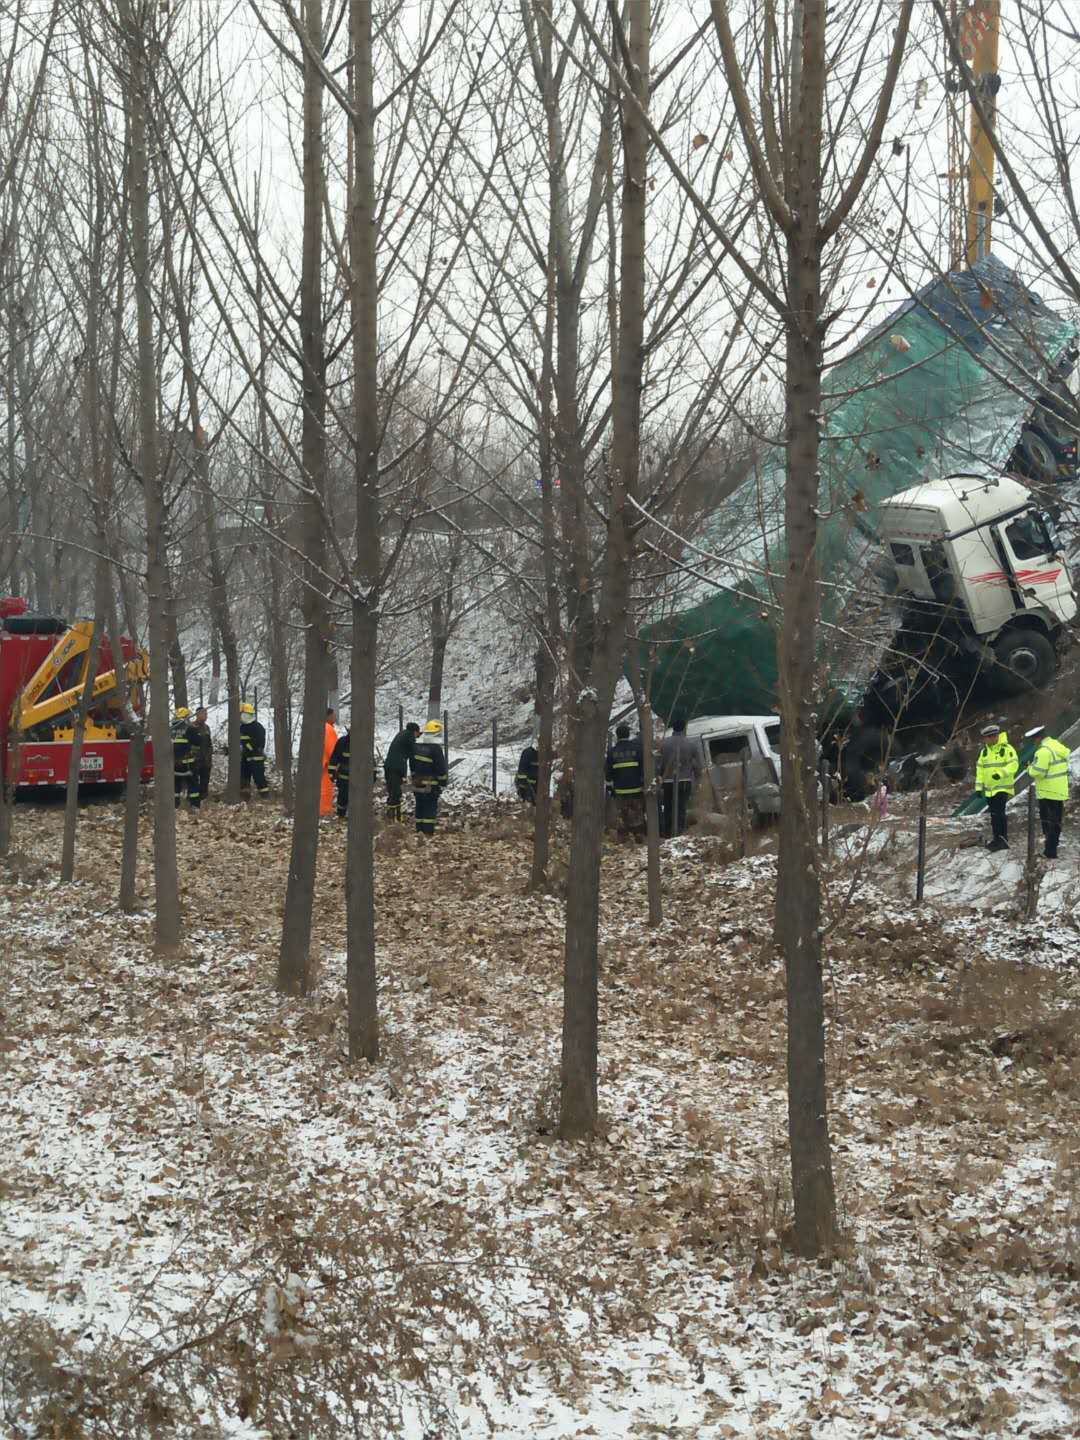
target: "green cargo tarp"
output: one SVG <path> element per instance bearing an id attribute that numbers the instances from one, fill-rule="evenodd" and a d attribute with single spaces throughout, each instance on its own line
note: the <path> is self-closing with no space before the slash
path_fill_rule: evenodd
<path id="1" fill-rule="evenodd" d="M 941 277 L 895 311 L 850 354 L 827 372 L 819 505 L 822 515 L 819 546 L 823 627 L 822 676 L 829 689 L 855 703 L 894 631 L 897 616 L 888 594 L 875 525 L 876 504 L 932 475 L 1007 465 L 1039 386 L 1077 333 L 1073 324 L 1053 312 L 995 257 L 987 257 L 970 270 Z M 677 574 L 643 630 L 653 706 L 665 717 L 677 706 L 692 714 L 764 713 L 776 707 L 779 577 L 783 572 L 783 453 L 773 449 L 758 470 L 713 512 L 685 561 L 697 574 Z"/>

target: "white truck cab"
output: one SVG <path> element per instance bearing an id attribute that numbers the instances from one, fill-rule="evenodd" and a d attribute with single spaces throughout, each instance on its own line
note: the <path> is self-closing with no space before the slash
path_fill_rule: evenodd
<path id="1" fill-rule="evenodd" d="M 989 473 L 957 474 L 910 488 L 879 504 L 880 535 L 895 569 L 900 593 L 914 600 L 940 605 L 948 622 L 968 631 L 984 659 L 991 658 L 994 683 L 1006 694 L 1047 684 L 1056 670 L 1055 639 L 1077 613 L 1077 598 L 1053 523 L 1023 484 L 1010 476 Z"/>

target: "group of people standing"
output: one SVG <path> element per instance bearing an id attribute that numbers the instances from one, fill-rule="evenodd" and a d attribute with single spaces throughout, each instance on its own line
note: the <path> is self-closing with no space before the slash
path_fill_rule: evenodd
<path id="1" fill-rule="evenodd" d="M 208 797 L 213 755 L 213 744 L 206 707 L 198 706 L 193 718 L 189 707 L 179 706 L 175 709 L 170 729 L 173 752 L 174 790 L 175 806 L 180 809 L 185 792 L 191 809 L 199 809 L 203 800 Z M 256 718 L 253 705 L 248 701 L 240 704 L 241 792 L 249 792 L 253 784 L 260 797 L 270 793 L 265 770 L 266 729 Z"/>
<path id="2" fill-rule="evenodd" d="M 430 719 L 423 728 L 412 721 L 397 733 L 389 746 L 383 764 L 386 793 L 386 817 L 392 822 L 403 823 L 405 818 L 404 791 L 406 776 L 411 776 L 416 832 L 431 838 L 437 827 L 439 798 L 448 781 L 448 765 L 442 741 L 443 725 L 436 719 Z M 349 754 L 350 732 L 338 737 L 334 725 L 335 713 L 328 709 L 324 745 L 324 789 L 322 813 L 329 814 L 331 809 L 330 782 L 337 786 L 336 814 L 344 819 L 348 813 L 350 761 Z"/>
<path id="3" fill-rule="evenodd" d="M 1057 859 L 1069 781 L 1069 747 L 1047 734 L 1045 726 L 1037 726 L 1025 733 L 1024 739 L 1035 742 L 1036 748 L 1028 767 L 1028 773 L 1035 790 L 1044 842 L 1044 857 L 1049 860 Z M 991 821 L 991 839 L 987 848 L 994 853 L 1008 848 L 1007 803 L 1014 794 L 1019 765 L 1019 757 L 1001 723 L 992 722 L 981 729 L 980 735 L 984 742 L 976 765 L 976 792 L 985 797 Z"/>
<path id="4" fill-rule="evenodd" d="M 701 747 L 686 734 L 687 719 L 683 713 L 676 712 L 671 719 L 671 733 L 665 737 L 655 757 L 656 774 L 660 782 L 660 834 L 663 839 L 683 834 L 687 827 L 687 812 L 693 789 L 702 776 Z M 616 726 L 615 740 L 606 753 L 605 778 L 608 791 L 615 801 L 619 834 L 639 838 L 646 832 L 645 787 L 643 742 L 640 736 L 632 736 L 630 726 L 623 721 Z M 539 764 L 537 748 L 531 741 L 520 756 L 515 783 L 516 792 L 522 800 L 535 805 Z"/>

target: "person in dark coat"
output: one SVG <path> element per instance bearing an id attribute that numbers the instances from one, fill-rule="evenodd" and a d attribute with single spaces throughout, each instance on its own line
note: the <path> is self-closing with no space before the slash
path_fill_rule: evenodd
<path id="1" fill-rule="evenodd" d="M 208 713 L 205 707 L 199 706 L 196 711 L 192 727 L 198 733 L 200 745 L 195 765 L 196 776 L 198 781 L 201 799 L 205 800 L 208 796 L 212 767 L 213 746 L 211 733 L 208 721 Z"/>
<path id="2" fill-rule="evenodd" d="M 631 738 L 629 725 L 621 722 L 616 729 L 616 742 L 608 749 L 605 765 L 605 777 L 616 804 L 618 819 L 618 830 L 620 835 L 640 836 L 644 830 L 644 772 L 642 743 L 640 738 Z"/>
<path id="3" fill-rule="evenodd" d="M 404 820 L 403 787 L 405 775 L 411 766 L 420 726 L 414 722 L 410 722 L 394 738 L 389 747 L 384 762 L 384 774 L 387 790 L 387 802 L 386 809 L 388 819 L 399 822 Z"/>
<path id="4" fill-rule="evenodd" d="M 336 785 L 337 797 L 337 816 L 344 819 L 347 815 L 349 799 L 350 733 L 348 729 L 337 741 L 328 761 L 328 773 Z"/>
<path id="5" fill-rule="evenodd" d="M 522 801 L 536 805 L 539 765 L 538 750 L 531 740 L 528 745 L 523 749 L 519 758 L 518 770 L 515 779 L 515 787 L 517 795 Z"/>
<path id="6" fill-rule="evenodd" d="M 439 798 L 448 781 L 447 760 L 441 743 L 442 725 L 440 721 L 433 719 L 426 722 L 422 739 L 415 744 L 411 761 L 412 781 L 415 799 L 415 814 L 416 832 L 431 837 L 436 829 Z"/>
<path id="7" fill-rule="evenodd" d="M 173 752 L 174 786 L 175 807 L 180 809 L 183 793 L 186 787 L 190 807 L 196 810 L 200 808 L 201 791 L 196 771 L 196 764 L 201 748 L 200 735 L 191 723 L 190 712 L 187 707 L 177 707 L 170 728 Z"/>
<path id="8" fill-rule="evenodd" d="M 660 750 L 660 768 L 663 807 L 661 833 L 665 839 L 685 833 L 688 805 L 694 786 L 701 777 L 702 769 L 699 744 L 686 735 L 686 715 L 680 711 L 672 714 L 671 727 L 672 733 L 665 737 Z"/>
<path id="9" fill-rule="evenodd" d="M 242 792 L 249 792 L 252 782 L 260 796 L 268 794 L 269 789 L 265 773 L 265 754 L 266 734 L 264 726 L 255 718 L 254 707 L 250 702 L 242 702 L 240 706 L 241 722 L 239 727 L 241 746 L 241 764 L 240 787 Z"/>

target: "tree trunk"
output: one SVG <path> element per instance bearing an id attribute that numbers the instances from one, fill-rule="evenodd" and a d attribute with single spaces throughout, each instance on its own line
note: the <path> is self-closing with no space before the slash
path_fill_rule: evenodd
<path id="1" fill-rule="evenodd" d="M 539 891 L 547 882 L 551 812 L 551 783 L 556 681 L 556 668 L 546 628 L 541 626 L 537 653 L 536 670 L 538 725 L 538 757 L 532 864 L 528 891 Z"/>
<path id="2" fill-rule="evenodd" d="M 645 217 L 648 139 L 639 107 L 627 101 L 622 108 L 624 171 L 622 209 L 620 327 L 614 401 L 606 558 L 593 647 L 591 685 L 576 694 L 578 747 L 567 902 L 561 1082 L 560 1135 L 569 1140 L 593 1133 L 597 1118 L 598 1024 L 598 934 L 601 855 L 605 814 L 604 760 L 608 719 L 625 648 L 630 575 L 630 539 L 626 513 L 628 497 L 636 493 L 640 454 L 641 393 L 643 376 Z M 630 9 L 629 82 L 642 109 L 648 106 L 651 0 L 640 0 Z"/>
<path id="3" fill-rule="evenodd" d="M 553 415 L 554 392 L 553 351 L 555 316 L 554 292 L 555 276 L 555 239 L 553 226 L 549 238 L 547 293 L 540 392 L 539 467 L 540 471 L 542 560 L 545 597 L 544 611 L 538 618 L 537 687 L 536 707 L 539 713 L 538 768 L 533 851 L 529 890 L 536 891 L 546 885 L 552 808 L 551 789 L 555 710 L 558 674 L 560 617 L 558 589 L 554 492 Z"/>
<path id="4" fill-rule="evenodd" d="M 821 256 L 819 236 L 821 139 L 825 69 L 825 0 L 806 0 L 800 45 L 802 61 L 790 207 L 795 219 L 787 244 L 786 386 L 785 391 L 786 457 L 785 519 L 786 557 L 779 664 L 783 746 L 782 791 L 776 907 L 778 936 L 784 955 L 787 993 L 789 1123 L 796 1243 L 803 1255 L 827 1253 L 835 1236 L 835 1206 L 827 1109 L 819 869 L 817 864 L 816 799 L 817 748 L 815 698 L 819 608 L 817 545 L 819 427 L 822 404 Z"/>
<path id="5" fill-rule="evenodd" d="M 86 719 L 91 702 L 95 678 L 97 674 L 108 581 L 108 561 L 101 555 L 96 562 L 95 599 L 95 614 L 84 682 L 75 713 L 72 745 L 69 759 L 61 856 L 60 879 L 62 883 L 69 883 L 74 879 L 77 823 L 79 804 L 79 780 Z M 119 671 L 118 680 L 122 681 L 122 659 L 114 656 L 114 663 Z"/>
<path id="6" fill-rule="evenodd" d="M 118 0 L 127 40 L 127 96 L 129 131 L 128 178 L 131 226 L 131 262 L 136 294 L 138 373 L 139 469 L 144 495 L 147 535 L 148 628 L 150 659 L 150 728 L 155 766 L 154 807 L 155 944 L 160 952 L 174 951 L 180 943 L 181 927 L 178 881 L 169 698 L 169 593 L 165 539 L 166 514 L 163 477 L 158 452 L 158 382 L 153 330 L 154 296 L 151 280 L 147 90 L 148 80 L 144 48 L 148 38 L 141 24 L 136 24 L 129 0 Z"/>
<path id="7" fill-rule="evenodd" d="M 378 474 L 377 309 L 375 147 L 373 88 L 373 21 L 371 0 L 351 0 L 352 95 L 355 118 L 351 138 L 349 251 L 354 384 L 353 403 L 357 548 L 353 578 L 351 673 L 352 701 L 347 866 L 347 964 L 349 1060 L 379 1059 L 379 1029 L 375 937 L 373 782 L 376 663 L 380 566 L 380 518 Z M 441 658 L 437 683 L 441 694 Z"/>
<path id="8" fill-rule="evenodd" d="M 660 860 L 660 839 L 654 744 L 653 717 L 647 694 L 642 682 L 638 640 L 636 636 L 630 638 L 628 648 L 628 669 L 633 690 L 643 754 L 643 795 L 646 825 L 648 914 L 650 926 L 659 926 L 663 920 Z"/>
<path id="9" fill-rule="evenodd" d="M 168 563 L 168 549 L 167 516 L 163 513 L 161 550 L 165 588 L 169 666 L 172 678 L 173 705 L 177 708 L 189 706 L 186 661 L 180 639 L 177 600 Z"/>
<path id="10" fill-rule="evenodd" d="M 431 662 L 429 676 L 428 717 L 438 718 L 442 707 L 442 692 L 445 656 L 448 642 L 448 625 L 449 617 L 444 602 L 442 594 L 437 594 L 432 597 L 431 621 L 432 641 Z"/>
<path id="11" fill-rule="evenodd" d="M 323 500 L 326 482 L 326 370 L 322 278 L 323 199 L 323 81 L 315 57 L 321 57 L 323 43 L 322 0 L 307 0 L 305 61 L 303 163 L 304 207 L 300 313 L 303 403 L 301 445 L 304 470 L 303 497 L 300 506 L 304 560 L 301 608 L 305 624 L 304 703 L 290 861 L 277 976 L 277 988 L 287 994 L 306 994 L 319 832 L 319 810 L 329 663 L 329 617 L 326 593 L 326 544 Z"/>
<path id="12" fill-rule="evenodd" d="M 229 605 L 226 575 L 219 544 L 214 499 L 210 483 L 207 440 L 202 421 L 198 379 L 195 367 L 188 300 L 175 266 L 171 224 L 167 213 L 164 218 L 165 239 L 163 251 L 172 297 L 183 368 L 183 379 L 188 405 L 195 478 L 210 571 L 209 604 L 215 651 L 218 636 L 225 660 L 228 704 L 227 738 L 229 763 L 225 795 L 226 804 L 240 803 L 240 664 L 237 638 Z M 176 665 L 174 660 L 174 680 L 178 704 L 186 704 L 186 677 L 181 657 L 185 699 L 180 699 Z M 180 655 L 178 635 L 175 640 L 175 654 Z M 216 682 L 211 693 L 216 694 Z"/>
<path id="13" fill-rule="evenodd" d="M 221 667 L 221 648 L 219 631 L 212 618 L 212 606 L 211 611 L 211 674 L 208 701 L 209 706 L 213 707 L 219 703 L 220 695 Z"/>

